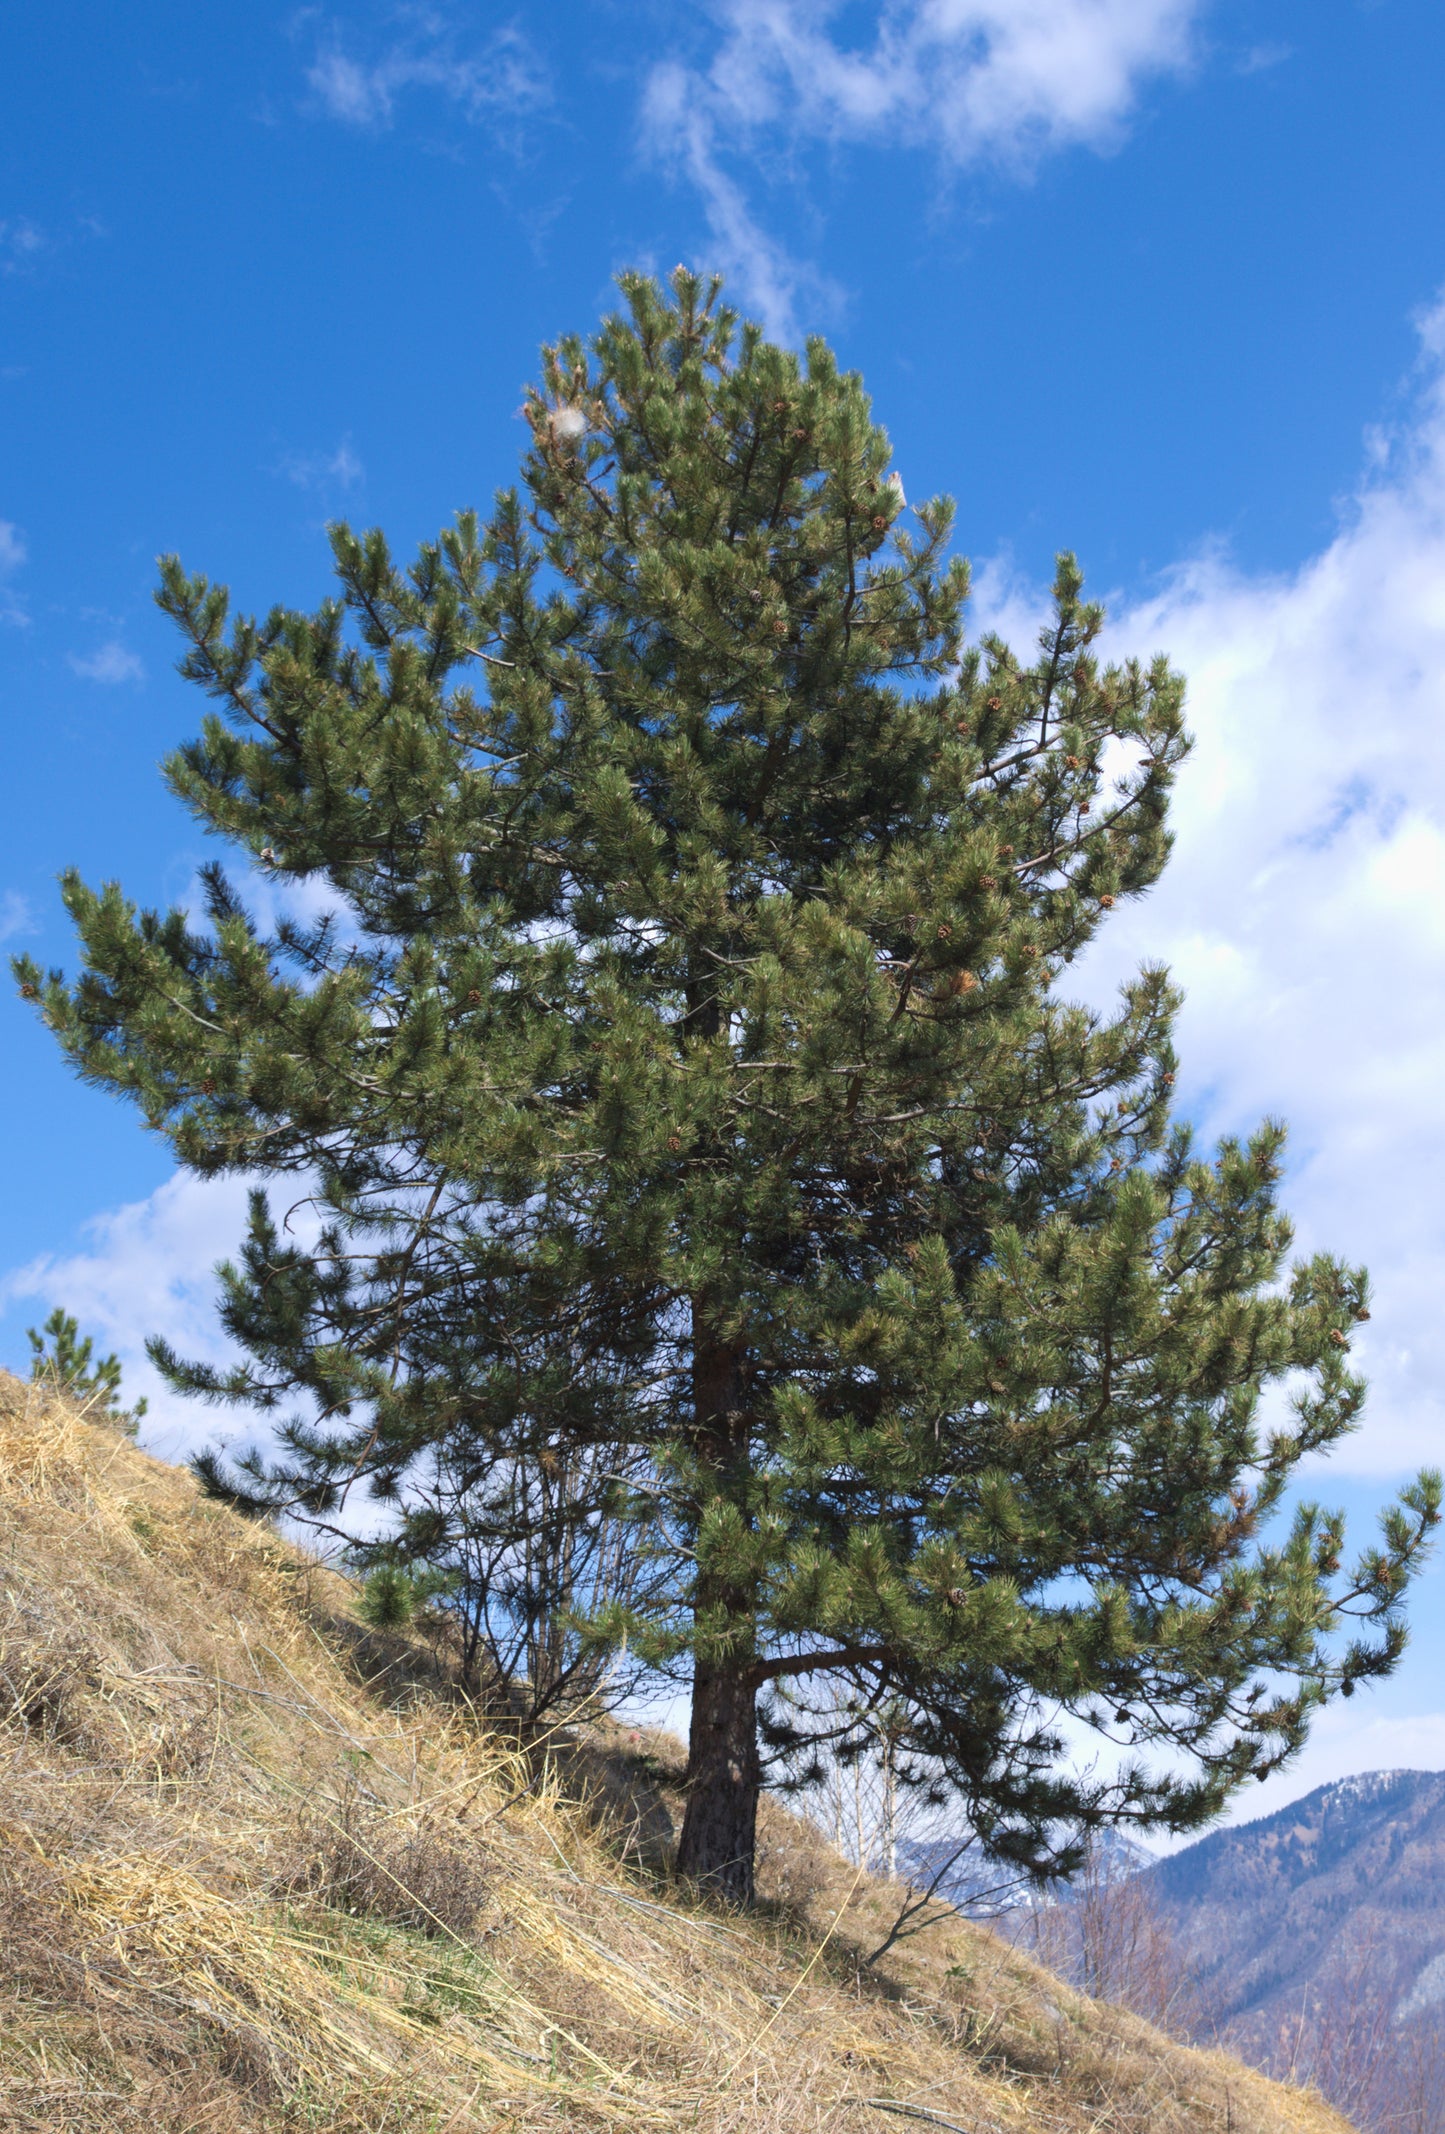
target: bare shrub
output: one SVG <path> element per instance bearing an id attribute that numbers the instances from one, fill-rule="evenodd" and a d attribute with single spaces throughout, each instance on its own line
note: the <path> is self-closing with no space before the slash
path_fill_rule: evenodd
<path id="1" fill-rule="evenodd" d="M 776 1760 L 789 1773 L 782 1784 L 811 1798 L 819 1842 L 829 1838 L 837 1854 L 889 1890 L 887 1928 L 862 1962 L 873 1966 L 900 1942 L 918 1936 L 954 1909 L 989 1918 L 1015 1899 L 1021 1882 L 1017 1871 L 989 1859 L 936 1761 L 907 1748 L 909 1717 L 901 1705 L 867 1698 L 856 1684 L 833 1679 L 778 1696 L 771 1722 L 783 1745 Z"/>
<path id="2" fill-rule="evenodd" d="M 1315 2088 L 1368 2134 L 1445 2134 L 1445 2019 L 1437 2005 L 1408 2013 L 1399 1963 L 1391 1961 L 1377 1928 L 1369 1927 L 1354 1941 L 1343 1961 L 1333 1963 L 1303 1990 L 1297 2007 L 1281 2025 L 1265 2057 L 1268 2067 L 1285 2078 Z"/>
<path id="3" fill-rule="evenodd" d="M 11 1727 L 47 1743 L 94 1751 L 99 1749 L 86 1707 L 101 1678 L 100 1657 L 75 1625 L 65 1622 L 43 1597 L 22 1586 L 6 1595 L 6 1607 L 0 1621 L 0 1727 Z"/>
<path id="4" fill-rule="evenodd" d="M 1093 1842 L 1078 1879 L 1061 1898 L 1021 1907 L 1009 1921 L 1011 1937 L 1093 1999 L 1120 2005 L 1174 2035 L 1189 2035 L 1197 2020 L 1200 2004 L 1186 1957 L 1147 1880 L 1131 1864 Z"/>
<path id="5" fill-rule="evenodd" d="M 489 1886 L 478 1852 L 464 1850 L 425 1820 L 398 1822 L 377 1811 L 352 1787 L 332 1805 L 309 1809 L 304 1815 L 294 1851 L 272 1883 L 278 1894 L 309 1895 L 337 1909 L 416 1929 L 424 1934 L 467 1936 L 488 1900 Z"/>
<path id="6" fill-rule="evenodd" d="M 680 1789 L 686 1762 L 685 1752 L 675 1737 L 654 1728 L 624 1728 L 606 1713 L 600 1713 L 579 1730 L 552 1736 L 547 1750 L 558 1775 L 584 1805 L 592 1825 L 616 1856 L 650 1874 L 668 1874 L 675 1857 L 675 1822 L 680 1814 Z"/>
<path id="7" fill-rule="evenodd" d="M 766 1902 L 774 1904 L 794 1918 L 805 1919 L 814 1903 L 836 1877 L 838 1859 L 821 1832 L 804 1817 L 789 1813 L 766 1800 L 760 1805 L 756 1858 L 758 1895 Z"/>

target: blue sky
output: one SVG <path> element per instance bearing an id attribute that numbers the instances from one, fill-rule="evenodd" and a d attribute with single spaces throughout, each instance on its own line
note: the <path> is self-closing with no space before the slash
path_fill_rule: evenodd
<path id="1" fill-rule="evenodd" d="M 155 763 L 198 719 L 149 594 L 161 549 L 230 582 L 243 605 L 321 598 L 329 516 L 381 523 L 403 549 L 510 477 L 522 443 L 515 412 L 542 339 L 595 322 L 621 266 L 716 265 L 777 334 L 823 331 L 868 380 L 912 495 L 948 489 L 979 574 L 978 618 L 1028 634 L 1054 549 L 1072 545 L 1111 606 L 1120 647 L 1168 648 L 1190 676 L 1199 749 L 1180 793 L 1178 859 L 1155 898 L 1124 917 L 1080 982 L 1104 993 L 1139 956 L 1167 957 L 1188 987 L 1181 1092 L 1207 1133 L 1280 1112 L 1295 1125 L 1289 1193 L 1302 1238 L 1370 1261 L 1372 1415 L 1327 1489 L 1361 1511 L 1445 1438 L 1445 382 L 1445 10 L 1418 0 L 900 0 L 888 7 L 780 0 L 572 4 L 121 9 L 61 0 L 9 15 L 0 38 L 0 716 L 9 807 L 0 866 L 0 932 L 49 962 L 73 961 L 53 882 L 67 862 L 158 903 L 186 896 L 204 845 L 157 780 Z M 236 1193 L 179 1179 L 127 1111 L 73 1083 L 27 1010 L 1 998 L 5 1192 L 0 1202 L 0 1360 L 23 1368 L 24 1327 L 64 1300 L 121 1351 L 138 1386 L 145 1333 L 210 1340 L 207 1269 L 236 1233 Z M 1290 1789 L 1339 1769 L 1445 1760 L 1445 1572 L 1422 1592 L 1417 1647 L 1394 1685 L 1327 1722 Z M 154 1443 L 174 1456 L 212 1426 L 157 1400 Z"/>

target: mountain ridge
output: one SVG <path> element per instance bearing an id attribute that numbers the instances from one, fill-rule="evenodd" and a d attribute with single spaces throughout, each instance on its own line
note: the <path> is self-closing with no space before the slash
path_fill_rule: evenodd
<path id="1" fill-rule="evenodd" d="M 1171 1924 L 1212 2020 L 1233 2039 L 1262 2054 L 1279 2022 L 1304 1994 L 1326 1995 L 1359 1978 L 1362 1948 L 1371 1947 L 1371 1973 L 1395 2010 L 1411 1998 L 1424 1971 L 1445 1952 L 1445 1772 L 1394 1770 L 1357 1774 L 1325 1784 L 1266 1816 L 1216 1831 L 1141 1871 L 1145 1883 Z M 1428 1989 L 1419 2006 L 1433 2004 Z"/>

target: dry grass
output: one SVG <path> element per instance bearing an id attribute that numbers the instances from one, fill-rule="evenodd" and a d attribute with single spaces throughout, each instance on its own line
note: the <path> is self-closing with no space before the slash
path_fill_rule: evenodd
<path id="1" fill-rule="evenodd" d="M 1315 2098 L 1165 2040 L 1133 2018 L 1082 1999 L 987 1931 L 950 1917 L 863 1977 L 857 1956 L 877 1940 L 898 1893 L 857 1879 L 809 1826 L 769 1806 L 761 1855 L 771 1909 L 749 1922 L 718 1915 L 669 1887 L 662 1868 L 677 1770 L 672 1744 L 598 1729 L 587 1741 L 520 1751 L 460 1705 L 424 1649 L 364 1631 L 347 1581 L 199 1496 L 190 1478 L 0 1375 L 0 2130 L 169 2134 L 405 2134 L 544 2128 L 802 2134 L 943 2124 L 997 2134 L 1339 2134 L 1344 2124 Z"/>

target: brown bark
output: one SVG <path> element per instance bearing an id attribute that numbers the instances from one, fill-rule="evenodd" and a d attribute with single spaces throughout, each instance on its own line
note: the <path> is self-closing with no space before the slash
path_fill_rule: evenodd
<path id="1" fill-rule="evenodd" d="M 738 1906 L 750 1906 L 754 1898 L 754 1855 L 761 1768 L 757 1742 L 756 1691 L 750 1667 L 733 1664 L 721 1667 L 696 1666 L 694 1682 L 687 1777 L 687 1801 L 677 1860 L 677 1872 Z"/>
<path id="2" fill-rule="evenodd" d="M 707 1626 L 696 1654 L 686 1787 L 687 1799 L 676 1871 L 740 1906 L 751 1905 L 754 1895 L 754 1849 L 761 1769 L 757 1740 L 755 1656 L 755 1598 L 749 1589 L 699 1575 L 694 1617 Z M 703 1310 L 694 1305 L 693 1383 L 696 1442 L 704 1467 L 714 1475 L 719 1494 L 745 1482 L 748 1447 L 742 1352 L 737 1346 L 710 1338 Z M 722 1653 L 705 1649 L 716 1640 L 719 1617 L 726 1626 Z"/>

